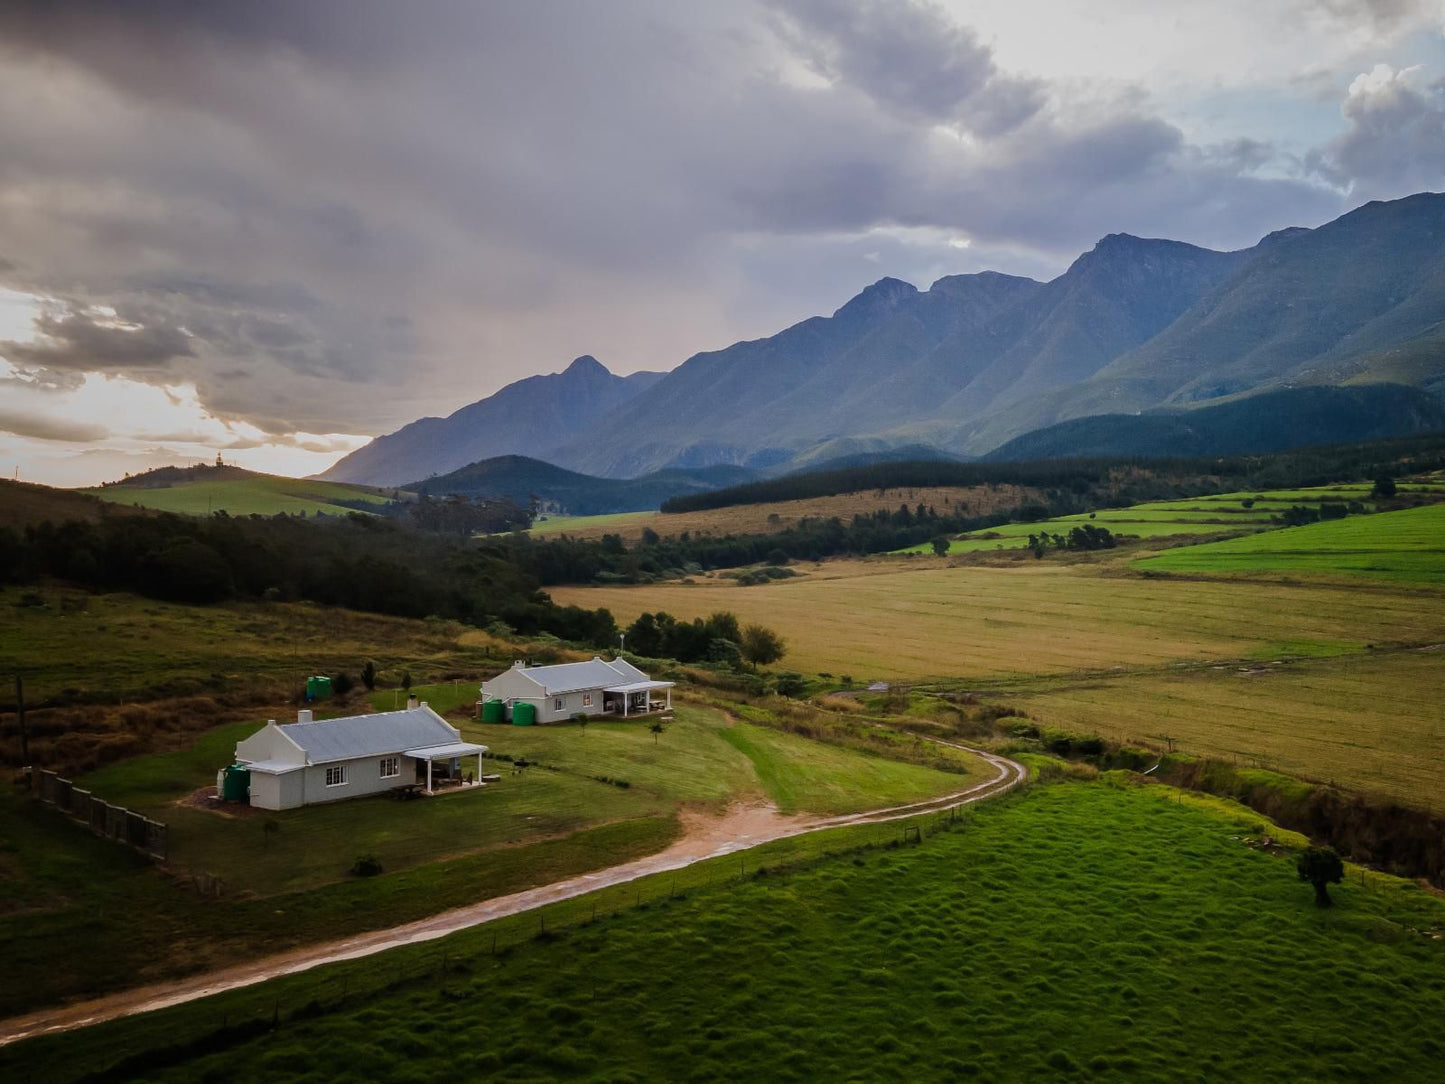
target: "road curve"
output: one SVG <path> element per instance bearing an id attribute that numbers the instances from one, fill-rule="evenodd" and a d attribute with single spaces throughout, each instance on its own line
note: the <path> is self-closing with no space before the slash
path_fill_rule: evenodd
<path id="1" fill-rule="evenodd" d="M 473 927 L 654 874 L 677 870 L 710 858 L 741 852 L 776 840 L 834 828 L 886 822 L 959 807 L 1011 790 L 1028 776 L 1025 768 L 1013 760 L 975 748 L 929 737 L 929 741 L 970 752 L 996 769 L 993 778 L 941 798 L 858 813 L 821 818 L 780 819 L 760 830 L 724 840 L 705 852 L 685 846 L 674 846 L 656 854 L 552 884 L 489 899 L 406 924 L 306 947 L 237 966 L 165 983 L 133 989 L 0 1021 L 0 1046 L 35 1036 L 69 1031 L 131 1015 L 157 1010 L 337 962 L 360 958 L 394 948 L 431 941 Z"/>

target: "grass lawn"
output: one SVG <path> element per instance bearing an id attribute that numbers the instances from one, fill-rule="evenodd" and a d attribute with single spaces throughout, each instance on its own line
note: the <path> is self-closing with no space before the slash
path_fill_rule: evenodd
<path id="1" fill-rule="evenodd" d="M 386 503 L 389 498 L 373 488 L 342 483 L 274 476 L 258 476 L 240 479 L 185 482 L 166 487 L 150 487 L 118 485 L 87 489 L 80 491 L 114 503 L 184 514 L 204 515 L 219 511 L 234 515 L 318 514 L 341 515 L 358 510 L 343 502 Z"/>
<path id="2" fill-rule="evenodd" d="M 1341 650 L 1362 650 L 1366 644 L 1424 644 L 1445 641 L 1445 608 L 1438 593 L 1382 583 L 1366 592 L 1348 584 L 1290 584 L 1145 578 L 1117 573 L 1118 563 L 1074 565 L 1048 559 L 1007 568 L 971 567 L 944 568 L 905 561 L 829 563 L 802 578 L 743 588 L 718 582 L 550 589 L 558 602 L 608 607 L 620 622 L 632 622 L 641 612 L 662 610 L 687 621 L 720 610 L 734 611 L 743 623 L 760 622 L 780 632 L 787 640 L 786 668 L 865 678 L 953 677 L 984 681 L 1017 676 L 1163 666 L 1188 660 L 1217 661 L 1247 658 L 1268 645 L 1304 640 L 1342 645 Z"/>
<path id="3" fill-rule="evenodd" d="M 1251 572 L 1351 573 L 1396 580 L 1445 583 L 1445 502 L 1412 509 L 1287 528 L 1262 534 L 1177 549 L 1138 561 L 1138 568 L 1155 571 L 1219 573 Z"/>
<path id="4" fill-rule="evenodd" d="M 723 739 L 750 759 L 766 793 L 784 813 L 803 812 L 833 814 L 897 805 L 963 790 L 971 781 L 964 775 L 865 755 L 843 748 L 826 746 L 804 737 L 740 721 L 721 732 Z"/>
<path id="5" fill-rule="evenodd" d="M 651 510 L 630 512 L 579 516 L 549 514 L 546 518 L 537 520 L 530 529 L 532 535 L 548 535 L 565 533 L 589 536 L 621 531 L 637 524 L 645 524 L 656 518 L 660 514 Z M 641 528 L 636 527 L 636 532 L 639 536 Z"/>
<path id="6" fill-rule="evenodd" d="M 587 923 L 588 898 L 551 909 L 547 938 L 538 938 L 535 915 L 455 935 L 445 941 L 450 972 L 438 973 L 439 945 L 420 947 L 70 1034 L 34 1040 L 0 1051 L 0 1073 L 67 1080 L 152 1049 L 153 1060 L 130 1065 L 148 1080 L 332 1079 L 339 1064 L 385 1078 L 827 1080 L 1197 1080 L 1438 1079 L 1445 982 L 1445 906 L 1410 883 L 1376 876 L 1334 887 L 1335 908 L 1319 911 L 1288 860 L 1245 844 L 1264 827 L 1214 804 L 1174 801 L 1169 789 L 1098 784 L 1053 784 L 977 808 L 958 830 L 929 834 L 921 845 L 856 851 L 739 882 L 734 858 L 697 866 L 681 879 L 686 894 L 669 901 L 667 882 L 601 894 L 602 920 Z M 207 1039 L 222 1020 L 268 1019 L 279 1004 L 284 1024 L 260 1035 Z M 327 1006 L 311 1017 L 285 1018 L 313 997 Z M 867 829 L 836 834 L 834 846 L 878 835 Z M 490 955 L 494 927 L 507 951 Z"/>

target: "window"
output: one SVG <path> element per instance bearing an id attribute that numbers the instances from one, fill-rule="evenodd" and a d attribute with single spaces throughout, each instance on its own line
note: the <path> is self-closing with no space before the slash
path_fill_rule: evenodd
<path id="1" fill-rule="evenodd" d="M 592 706 L 592 694 L 584 694 L 583 696 L 582 703 L 584 707 Z"/>
<path id="2" fill-rule="evenodd" d="M 554 700 L 554 710 L 562 710 L 564 706 L 564 700 L 560 697 L 556 697 Z"/>
<path id="3" fill-rule="evenodd" d="M 344 785 L 346 782 L 346 770 L 344 765 L 326 767 L 325 785 L 329 787 Z"/>
<path id="4" fill-rule="evenodd" d="M 385 757 L 380 759 L 380 778 L 385 779 L 397 777 L 400 773 L 399 768 L 399 758 L 395 756 Z"/>

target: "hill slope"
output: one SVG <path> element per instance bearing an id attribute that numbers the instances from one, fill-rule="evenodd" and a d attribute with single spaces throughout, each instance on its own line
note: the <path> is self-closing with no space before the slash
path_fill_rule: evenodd
<path id="1" fill-rule="evenodd" d="M 1266 393 L 1198 409 L 1139 414 L 1108 414 L 1070 420 L 1014 438 L 982 458 L 992 461 L 1018 461 L 1078 457 L 1185 457 L 1253 454 L 1341 442 L 1360 442 L 1445 431 L 1445 401 L 1420 389 L 1394 384 L 1379 384 L 1356 387 L 1307 387 Z"/>
<path id="2" fill-rule="evenodd" d="M 425 418 L 376 439 L 337 462 L 318 477 L 329 480 L 377 485 L 399 485 L 414 479 L 447 473 L 488 458 L 517 453 L 543 455 L 577 429 L 626 402 L 656 382 L 663 374 L 642 372 L 626 377 L 615 376 L 590 355 L 577 358 L 564 372 L 522 379 L 443 418 Z"/>
<path id="3" fill-rule="evenodd" d="M 738 467 L 720 466 L 690 470 L 669 470 L 631 479 L 599 478 L 575 472 L 524 456 L 512 455 L 488 459 L 435 478 L 413 483 L 406 488 L 428 495 L 462 495 L 474 497 L 506 497 L 526 508 L 534 496 L 545 506 L 579 516 L 655 509 L 671 497 L 706 492 L 751 481 L 757 476 L 752 472 Z"/>
<path id="4" fill-rule="evenodd" d="M 108 502 L 191 515 L 202 515 L 223 511 L 230 515 L 322 514 L 337 515 L 387 503 L 391 496 L 369 487 L 309 479 L 297 479 L 249 471 L 237 466 L 163 467 L 96 488 L 78 491 Z"/>

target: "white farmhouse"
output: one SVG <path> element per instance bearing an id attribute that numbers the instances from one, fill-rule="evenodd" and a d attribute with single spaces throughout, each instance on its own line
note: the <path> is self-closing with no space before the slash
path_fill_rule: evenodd
<path id="1" fill-rule="evenodd" d="M 672 682 L 652 680 L 646 673 L 620 658 L 610 661 L 595 657 L 592 661 L 532 667 L 521 662 L 481 686 L 485 719 L 487 702 L 500 701 L 513 716 L 519 703 L 535 707 L 535 722 L 546 723 L 569 720 L 574 715 L 610 715 L 623 718 L 671 708 Z M 654 699 L 653 693 L 666 693 L 663 699 Z"/>
<path id="2" fill-rule="evenodd" d="M 297 722 L 278 726 L 275 720 L 236 746 L 236 765 L 249 773 L 249 803 L 262 809 L 280 810 L 360 796 L 423 783 L 431 794 L 435 775 L 458 781 L 461 777 L 460 757 L 477 756 L 476 781 L 480 781 L 486 746 L 462 741 L 460 733 L 423 702 L 403 710 L 315 721 L 310 710 L 299 711 Z"/>

